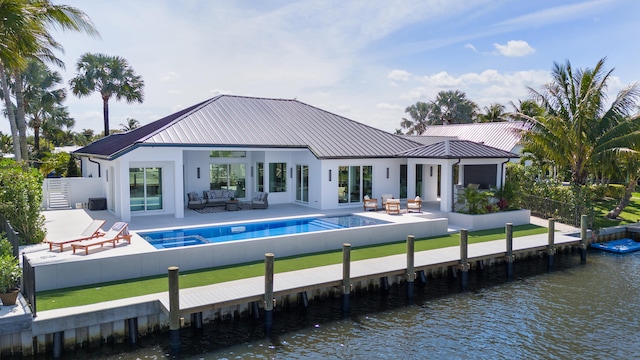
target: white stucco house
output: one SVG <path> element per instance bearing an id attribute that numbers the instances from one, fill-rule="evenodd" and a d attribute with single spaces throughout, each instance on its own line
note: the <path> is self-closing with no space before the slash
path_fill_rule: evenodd
<path id="1" fill-rule="evenodd" d="M 379 199 L 384 193 L 403 199 L 420 195 L 424 201 L 439 201 L 441 211 L 449 212 L 453 205 L 453 192 L 456 184 L 478 183 L 485 187 L 502 185 L 504 177 L 504 163 L 519 156 L 509 151 L 465 140 L 443 140 L 425 144 L 380 130 L 295 100 L 220 95 L 128 132 L 110 135 L 73 152 L 81 161 L 83 177 L 92 177 L 98 194 L 106 199 L 107 209 L 126 222 L 135 216 L 170 214 L 180 219 L 187 210 L 187 193 L 218 189 L 233 190 L 239 200 L 249 200 L 258 192 L 269 192 L 269 204 L 295 203 L 317 209 L 362 208 L 364 195 Z"/>

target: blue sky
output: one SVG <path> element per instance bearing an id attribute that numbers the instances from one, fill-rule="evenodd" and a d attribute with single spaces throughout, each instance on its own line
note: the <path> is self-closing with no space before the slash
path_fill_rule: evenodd
<path id="1" fill-rule="evenodd" d="M 477 0 L 403 1 L 231 1 L 114 0 L 108 1 L 53 1 L 82 9 L 91 18 L 101 35 L 100 39 L 77 34 L 57 33 L 55 37 L 66 49 L 59 57 L 66 62 L 66 70 L 60 70 L 66 82 L 75 75 L 75 63 L 84 52 L 123 56 L 146 82 L 145 103 L 132 105 L 112 100 L 110 104 L 111 128 L 117 128 L 130 117 L 144 124 L 221 93 L 251 96 L 295 99 L 386 131 L 398 129 L 406 107 L 418 101 L 431 101 L 441 90 L 461 90 L 481 107 L 497 102 L 506 105 L 528 97 L 527 87 L 538 89 L 547 82 L 554 62 L 570 61 L 574 67 L 592 67 L 605 56 L 607 69 L 615 68 L 609 90 L 612 96 L 624 86 L 640 80 L 637 43 L 640 32 L 640 2 L 631 0 L 554 1 Z M 102 102 L 97 95 L 79 99 L 70 94 L 66 103 L 76 121 L 75 132 L 89 127 L 99 133 L 102 128 Z M 0 122 L 0 132 L 9 133 L 8 121 Z"/>

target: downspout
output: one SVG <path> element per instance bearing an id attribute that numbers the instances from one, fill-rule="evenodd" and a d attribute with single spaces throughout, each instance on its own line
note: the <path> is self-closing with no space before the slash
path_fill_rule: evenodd
<path id="1" fill-rule="evenodd" d="M 89 157 L 88 156 L 88 161 L 93 163 L 97 164 L 98 168 L 98 177 L 101 177 L 101 165 L 100 163 L 93 160 Z"/>
<path id="2" fill-rule="evenodd" d="M 452 193 L 451 197 L 452 203 L 451 208 L 451 212 L 455 212 L 455 185 L 457 185 L 453 183 L 453 179 L 454 167 L 460 163 L 461 161 L 460 157 L 457 162 L 453 164 L 451 168 L 452 172 L 451 174 L 452 176 Z"/>
<path id="3" fill-rule="evenodd" d="M 506 175 L 505 164 L 509 162 L 511 160 L 507 159 L 506 161 L 501 164 L 501 175 L 500 179 L 501 183 L 501 188 L 504 188 L 504 184 L 506 181 L 506 177 L 502 174 Z"/>

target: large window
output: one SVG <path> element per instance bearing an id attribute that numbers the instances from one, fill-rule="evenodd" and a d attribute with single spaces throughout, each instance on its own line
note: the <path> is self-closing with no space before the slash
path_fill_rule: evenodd
<path id="1" fill-rule="evenodd" d="M 130 195 L 130 208 L 132 212 L 141 211 L 159 210 L 163 209 L 162 192 L 162 173 L 161 168 L 129 168 Z"/>
<path id="2" fill-rule="evenodd" d="M 372 168 L 371 166 L 340 166 L 338 169 L 338 203 L 357 203 L 362 202 L 363 196 L 366 195 L 372 196 L 373 185 Z"/>
<path id="3" fill-rule="evenodd" d="M 423 172 L 424 172 L 422 164 L 416 164 L 416 194 L 414 195 L 418 196 L 423 197 L 422 190 L 423 192 Z"/>
<path id="4" fill-rule="evenodd" d="M 309 195 L 309 169 L 308 165 L 296 165 L 296 200 L 302 202 L 307 203 Z"/>
<path id="5" fill-rule="evenodd" d="M 245 164 L 210 164 L 210 189 L 213 190 L 223 189 L 235 191 L 235 197 L 242 198 L 246 197 L 246 168 Z"/>
<path id="6" fill-rule="evenodd" d="M 287 192 L 287 185 L 286 180 L 287 178 L 286 163 L 269 163 L 269 191 L 273 193 L 280 192 Z"/>

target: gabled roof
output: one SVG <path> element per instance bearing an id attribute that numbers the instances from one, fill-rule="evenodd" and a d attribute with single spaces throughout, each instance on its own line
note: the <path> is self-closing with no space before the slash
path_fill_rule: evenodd
<path id="1" fill-rule="evenodd" d="M 506 151 L 512 151 L 514 147 L 518 144 L 521 138 L 521 130 L 525 130 L 529 128 L 523 121 L 513 121 L 511 122 L 500 122 L 482 123 L 462 124 L 436 125 L 428 126 L 422 134 L 422 137 L 454 137 L 461 140 L 467 140 L 483 144 Z M 417 141 L 419 137 L 414 136 L 405 138 Z"/>
<path id="2" fill-rule="evenodd" d="M 519 155 L 506 151 L 474 142 L 465 140 L 445 140 L 432 144 L 423 146 L 405 151 L 398 154 L 399 157 L 416 158 L 437 158 L 452 159 L 485 158 L 517 158 Z"/>
<path id="3" fill-rule="evenodd" d="M 74 152 L 77 155 L 112 159 L 141 146 L 168 146 L 183 147 L 194 146 L 258 148 L 307 148 L 318 158 L 369 158 L 392 157 L 398 153 L 419 146 L 418 143 L 294 100 L 262 98 L 220 95 L 134 130 L 124 133 L 110 135 Z"/>

